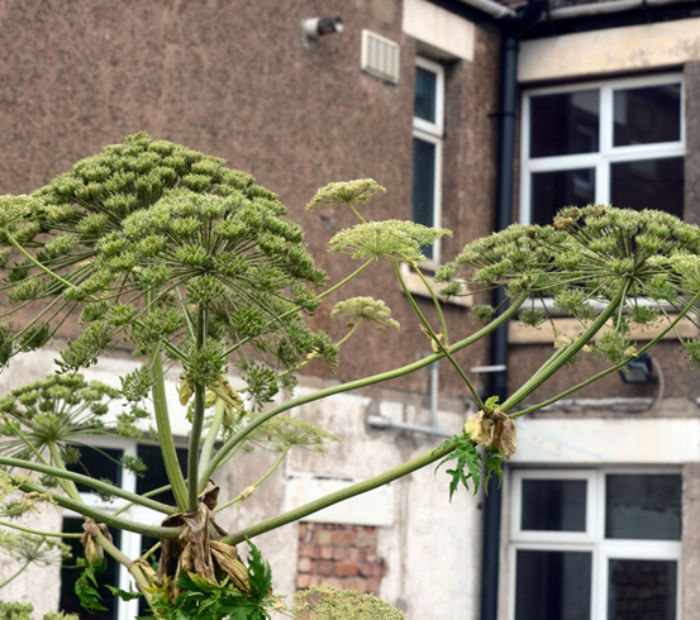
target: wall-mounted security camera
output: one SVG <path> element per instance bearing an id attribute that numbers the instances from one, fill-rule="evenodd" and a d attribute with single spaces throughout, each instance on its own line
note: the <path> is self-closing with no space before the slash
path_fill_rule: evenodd
<path id="1" fill-rule="evenodd" d="M 318 44 L 319 37 L 329 34 L 338 33 L 342 32 L 344 28 L 344 23 L 341 17 L 337 16 L 333 17 L 327 17 L 321 18 L 317 17 L 305 19 L 301 21 L 301 43 L 304 48 L 308 50 L 315 50 Z"/>

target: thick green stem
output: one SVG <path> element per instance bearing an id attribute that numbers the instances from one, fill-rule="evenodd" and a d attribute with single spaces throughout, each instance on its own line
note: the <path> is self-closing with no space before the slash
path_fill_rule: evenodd
<path id="1" fill-rule="evenodd" d="M 423 368 L 444 357 L 443 353 L 436 353 L 410 364 L 378 374 L 323 389 L 313 393 L 293 399 L 260 415 L 232 437 L 219 449 L 205 469 L 199 481 L 200 489 L 203 489 L 212 474 L 227 458 L 231 450 L 245 439 L 250 433 L 273 417 L 293 408 L 337 394 L 355 390 L 406 375 Z M 447 349 L 450 353 L 454 353 L 480 340 L 514 315 L 527 298 L 527 294 L 523 294 L 514 301 L 508 309 L 487 325 L 473 334 L 451 345 Z"/>
<path id="2" fill-rule="evenodd" d="M 558 357 L 552 358 L 502 404 L 499 409 L 505 413 L 514 407 L 530 394 L 538 388 L 554 374 L 565 364 L 571 360 L 582 347 L 586 345 L 605 324 L 612 315 L 616 312 L 619 305 L 624 302 L 627 284 L 620 289 L 614 299 L 610 301 L 605 309 L 577 339 Z"/>
<path id="3" fill-rule="evenodd" d="M 86 517 L 90 517 L 96 521 L 117 528 L 156 538 L 176 538 L 182 531 L 181 527 L 148 526 L 134 521 L 116 517 L 111 513 L 95 508 L 60 494 L 54 493 L 29 482 L 24 482 L 19 485 L 19 489 L 24 492 L 38 493 L 51 499 L 55 504 L 73 511 Z"/>
<path id="4" fill-rule="evenodd" d="M 31 562 L 31 559 L 27 559 L 16 572 L 15 572 L 6 579 L 0 583 L 0 590 L 7 585 L 24 572 Z"/>
<path id="5" fill-rule="evenodd" d="M 103 534 L 97 530 L 94 535 L 96 542 L 112 557 L 118 562 L 126 567 L 136 583 L 138 589 L 150 605 L 151 597 L 149 589 L 153 585 L 146 577 L 142 571 L 141 567 L 127 556 L 107 538 Z"/>
<path id="6" fill-rule="evenodd" d="M 82 503 L 82 499 L 75 486 L 76 482 L 90 487 L 101 493 L 115 496 L 165 514 L 172 514 L 177 511 L 174 507 L 141 496 L 95 478 L 56 467 L 9 457 L 0 456 L 0 465 L 26 469 L 53 476 L 70 482 L 76 494 L 69 494 L 72 500 Z"/>
<path id="7" fill-rule="evenodd" d="M 201 475 L 203 467 L 211 461 L 215 442 L 222 424 L 226 403 L 222 398 L 217 398 L 215 405 L 214 414 L 213 418 L 206 437 L 202 445 L 198 468 L 200 469 L 198 476 Z"/>
<path id="8" fill-rule="evenodd" d="M 193 512 L 197 510 L 199 493 L 198 484 L 200 442 L 203 426 L 205 411 L 205 401 L 206 385 L 201 381 L 195 381 L 194 390 L 194 408 L 190 436 L 188 456 L 188 509 Z M 208 311 L 205 304 L 199 304 L 196 328 L 196 348 L 199 352 L 204 346 L 207 334 Z"/>
<path id="9" fill-rule="evenodd" d="M 5 527 L 16 530 L 36 536 L 59 538 L 79 538 L 83 535 L 79 533 L 54 532 L 33 529 L 6 521 L 0 520 L 0 527 Z"/>
<path id="10" fill-rule="evenodd" d="M 221 540 L 230 544 L 236 544 L 243 541 L 297 520 L 337 503 L 368 491 L 393 481 L 430 464 L 444 457 L 454 450 L 456 444 L 456 440 L 449 440 L 437 448 L 388 471 L 359 483 L 354 484 L 275 517 L 225 537 Z"/>
<path id="11" fill-rule="evenodd" d="M 175 500 L 180 510 L 185 510 L 187 503 L 187 490 L 184 478 L 180 469 L 171 429 L 167 403 L 160 346 L 156 346 L 150 353 L 150 367 L 152 383 L 152 395 L 157 434 L 166 473 L 174 494 Z"/>
<path id="12" fill-rule="evenodd" d="M 46 443 L 52 459 L 56 466 L 56 470 L 60 472 L 67 472 L 67 469 L 60 454 L 59 449 L 53 441 Z M 61 485 L 65 492 L 73 499 L 82 502 L 79 492 L 73 480 L 57 473 L 58 478 L 65 481 Z"/>

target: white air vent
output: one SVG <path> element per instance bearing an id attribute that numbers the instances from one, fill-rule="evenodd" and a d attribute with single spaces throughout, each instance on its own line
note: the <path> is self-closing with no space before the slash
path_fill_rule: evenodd
<path id="1" fill-rule="evenodd" d="M 399 78 L 399 47 L 397 43 L 368 30 L 362 30 L 361 69 L 379 78 L 393 83 L 397 83 Z"/>

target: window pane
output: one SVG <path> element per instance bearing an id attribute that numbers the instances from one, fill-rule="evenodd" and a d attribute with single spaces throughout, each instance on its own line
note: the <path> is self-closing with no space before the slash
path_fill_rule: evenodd
<path id="1" fill-rule="evenodd" d="M 71 446 L 80 450 L 80 462 L 66 465 L 68 470 L 98 479 L 105 479 L 110 481 L 117 486 L 121 486 L 122 474 L 120 463 L 123 454 L 123 450 L 114 448 L 104 448 L 92 446 Z M 93 488 L 83 484 L 75 483 L 79 492 L 96 492 Z"/>
<path id="2" fill-rule="evenodd" d="M 516 620 L 590 620 L 591 578 L 592 555 L 588 552 L 540 551 L 518 550 L 516 562 L 516 589 L 515 616 Z"/>
<path id="3" fill-rule="evenodd" d="M 63 560 L 60 573 L 61 583 L 59 607 L 62 611 L 78 614 L 80 618 L 87 617 L 96 620 L 111 620 L 117 618 L 117 599 L 102 584 L 98 589 L 102 598 L 102 604 L 109 609 L 88 615 L 82 607 L 79 599 L 74 590 L 75 582 L 84 570 L 76 565 L 77 559 L 84 557 L 84 550 L 78 538 L 67 538 L 63 541 L 71 547 L 72 557 Z M 106 554 L 106 571 L 100 577 L 100 583 L 118 586 L 118 567 L 116 561 Z M 67 517 L 63 519 L 63 532 L 83 533 L 83 518 Z M 120 546 L 120 533 L 118 529 L 111 528 L 110 531 L 115 545 Z"/>
<path id="4" fill-rule="evenodd" d="M 673 158 L 653 159 L 611 164 L 611 203 L 617 207 L 639 209 L 655 209 L 665 211 L 681 218 L 683 214 L 684 180 L 684 157 Z"/>
<path id="5" fill-rule="evenodd" d="M 413 221 L 430 227 L 434 226 L 434 200 L 436 165 L 436 145 L 414 137 L 413 142 L 413 187 L 412 192 L 413 214 Z M 433 257 L 432 247 L 426 247 L 422 250 L 428 259 Z"/>
<path id="6" fill-rule="evenodd" d="M 575 531 L 586 531 L 586 490 L 587 484 L 585 480 L 534 480 L 528 479 L 522 481 L 522 507 L 521 530 Z"/>
<path id="7" fill-rule="evenodd" d="M 164 468 L 160 447 L 155 445 L 139 444 L 137 448 L 137 456 L 141 458 L 148 469 L 144 475 L 137 477 L 136 490 L 138 494 L 142 494 L 152 490 L 169 484 L 166 472 Z M 187 449 L 183 448 L 176 448 L 177 457 L 180 465 L 181 471 L 186 472 L 187 468 Z M 154 499 L 171 505 L 175 505 L 174 497 L 171 491 L 166 491 L 151 497 Z"/>
<path id="8" fill-rule="evenodd" d="M 435 123 L 436 121 L 436 100 L 437 78 L 435 73 L 421 67 L 416 67 L 415 99 L 414 100 L 414 115 L 419 118 Z"/>
<path id="9" fill-rule="evenodd" d="M 614 146 L 680 141 L 681 123 L 681 86 L 677 83 L 639 88 L 626 89 L 614 91 Z"/>
<path id="10" fill-rule="evenodd" d="M 647 475 L 637 474 L 625 475 L 606 475 L 606 538 L 615 538 L 657 540 L 681 540 L 681 476 L 674 474 L 651 474 Z"/>
<path id="11" fill-rule="evenodd" d="M 599 149 L 599 90 L 589 90 L 567 93 L 533 96 L 530 100 L 530 158 L 594 152 Z"/>
<path id="12" fill-rule="evenodd" d="M 595 169 L 591 168 L 584 169 L 533 173 L 531 177 L 531 223 L 538 224 L 551 224 L 554 216 L 558 210 L 566 206 L 584 206 L 595 202 Z"/>
<path id="13" fill-rule="evenodd" d="M 609 560 L 608 620 L 676 620 L 676 579 L 677 569 L 675 561 L 619 560 Z"/>

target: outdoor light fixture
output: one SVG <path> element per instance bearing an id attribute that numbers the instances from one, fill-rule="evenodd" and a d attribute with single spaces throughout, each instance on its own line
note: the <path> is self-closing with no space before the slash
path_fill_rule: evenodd
<path id="1" fill-rule="evenodd" d="M 344 28 L 344 23 L 341 17 L 336 16 L 334 17 L 327 17 L 321 18 L 317 17 L 305 19 L 301 21 L 301 46 L 308 50 L 315 50 L 318 44 L 319 37 L 329 34 L 338 33 L 342 32 Z"/>
<path id="2" fill-rule="evenodd" d="M 631 361 L 619 370 L 622 379 L 624 383 L 633 384 L 643 384 L 656 383 L 657 379 L 652 373 L 652 364 L 651 359 L 645 352 L 636 359 Z"/>

